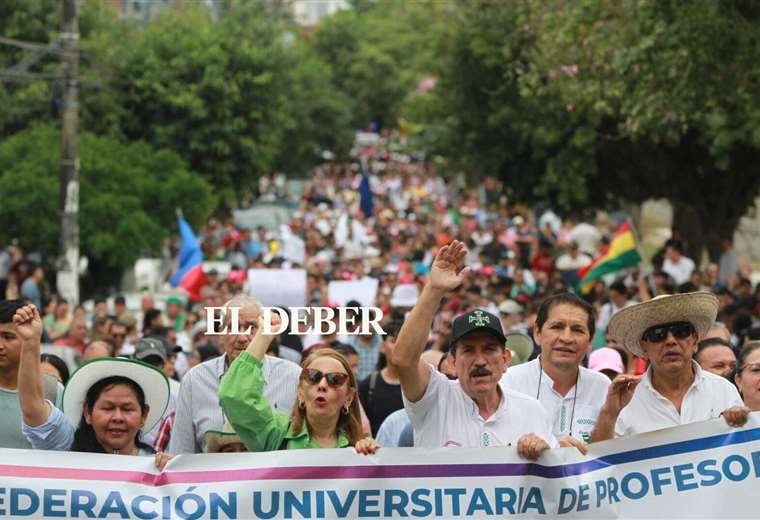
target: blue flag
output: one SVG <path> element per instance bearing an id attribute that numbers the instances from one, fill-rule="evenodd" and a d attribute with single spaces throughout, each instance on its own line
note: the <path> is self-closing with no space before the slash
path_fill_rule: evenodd
<path id="1" fill-rule="evenodd" d="M 178 214 L 178 222 L 181 241 L 181 246 L 179 256 L 179 265 L 178 269 L 171 278 L 170 282 L 173 287 L 182 287 L 188 291 L 192 300 L 197 302 L 200 298 L 200 290 L 205 283 L 205 279 L 202 268 L 203 254 L 197 238 L 190 226 L 182 216 Z"/>
<path id="2" fill-rule="evenodd" d="M 373 195 L 371 190 L 368 176 L 364 173 L 362 173 L 362 178 L 359 186 L 360 200 L 360 207 L 366 218 L 372 217 L 374 206 Z"/>

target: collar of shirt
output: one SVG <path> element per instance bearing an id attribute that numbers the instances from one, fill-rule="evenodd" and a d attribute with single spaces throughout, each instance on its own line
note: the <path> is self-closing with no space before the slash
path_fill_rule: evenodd
<path id="1" fill-rule="evenodd" d="M 693 389 L 699 390 L 703 387 L 704 375 L 703 371 L 697 362 L 692 359 L 692 366 L 694 370 L 695 377 L 692 383 L 684 395 L 688 394 Z M 650 362 L 650 365 L 645 373 L 643 380 L 643 383 L 647 389 L 659 396 L 664 398 L 654 387 L 652 383 L 652 366 Z"/>
<path id="2" fill-rule="evenodd" d="M 218 381 L 220 381 L 225 374 L 229 367 L 227 360 L 227 353 L 224 353 L 215 359 L 216 363 L 214 367 Z M 262 375 L 265 382 L 268 381 L 268 376 L 271 371 L 271 363 L 269 360 L 269 356 L 265 355 L 262 361 Z"/>
<path id="3" fill-rule="evenodd" d="M 507 412 L 507 404 L 504 391 L 498 384 L 497 387 L 497 391 L 500 395 L 500 402 L 495 412 L 486 419 L 482 418 L 480 414 L 477 402 L 464 391 L 460 383 L 459 389 L 465 397 L 466 396 L 471 402 L 471 407 L 470 412 L 473 419 L 485 423 L 491 422 L 496 420 Z"/>
<path id="4" fill-rule="evenodd" d="M 553 396 L 560 400 L 570 399 L 571 400 L 575 399 L 576 385 L 573 385 L 564 396 L 558 393 L 554 388 L 554 382 L 550 375 L 543 370 L 540 360 L 540 354 L 537 358 L 530 362 L 537 385 L 540 381 L 542 386 L 547 388 L 542 388 L 540 393 L 542 394 L 544 390 L 549 390 Z M 539 396 L 530 395 L 538 399 Z M 579 374 L 582 367 L 579 367 Z M 536 390 L 539 394 L 537 386 Z"/>
<path id="5" fill-rule="evenodd" d="M 302 425 L 300 433 L 296 434 L 293 430 L 293 424 L 292 421 L 284 438 L 288 440 L 287 449 L 296 449 L 319 448 L 323 447 L 311 439 L 306 425 Z M 347 435 L 343 431 L 339 431 L 336 446 L 333 448 L 344 448 L 349 446 L 349 440 Z"/>

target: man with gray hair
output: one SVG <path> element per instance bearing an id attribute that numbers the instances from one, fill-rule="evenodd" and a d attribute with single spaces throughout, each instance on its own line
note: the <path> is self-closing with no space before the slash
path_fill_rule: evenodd
<path id="1" fill-rule="evenodd" d="M 244 296 L 235 296 L 224 305 L 224 317 L 223 326 L 228 329 L 225 335 L 220 336 L 223 355 L 199 364 L 185 374 L 180 386 L 176 412 L 168 451 L 173 454 L 194 453 L 202 453 L 204 434 L 210 430 L 221 431 L 226 419 L 218 399 L 218 388 L 221 380 L 232 362 L 247 346 L 256 331 L 258 318 L 261 312 L 261 305 L 254 299 Z M 265 355 L 263 362 L 263 373 L 265 381 L 264 394 L 273 409 L 289 414 L 296 399 L 296 391 L 301 368 L 295 363 Z M 239 308 L 239 329 L 242 333 L 230 330 L 231 308 Z M 250 326 L 250 334 L 245 333 Z"/>

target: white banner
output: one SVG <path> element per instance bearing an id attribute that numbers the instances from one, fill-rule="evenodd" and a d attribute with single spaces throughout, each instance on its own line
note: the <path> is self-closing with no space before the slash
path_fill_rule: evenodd
<path id="1" fill-rule="evenodd" d="M 294 307 L 307 305 L 306 284 L 306 271 L 302 269 L 248 269 L 248 284 L 251 295 L 264 306 Z"/>
<path id="2" fill-rule="evenodd" d="M 371 307 L 375 305 L 375 300 L 378 289 L 378 280 L 374 278 L 366 277 L 362 280 L 340 281 L 331 281 L 328 285 L 328 301 L 345 307 L 349 301 L 354 300 L 358 301 L 363 307 Z"/>
<path id="3" fill-rule="evenodd" d="M 760 486 L 760 413 L 754 413 L 743 429 L 729 429 L 722 419 L 593 445 L 585 457 L 570 447 L 545 453 L 536 464 L 519 459 L 512 448 L 464 449 L 381 449 L 377 455 L 364 457 L 347 450 L 300 450 L 253 454 L 218 454 L 175 457 L 161 473 L 154 469 L 151 458 L 0 449 L 0 516 L 15 518 L 41 517 L 162 519 L 167 518 L 257 519 L 284 518 L 476 518 L 513 516 L 523 518 L 758 518 L 756 494 Z"/>

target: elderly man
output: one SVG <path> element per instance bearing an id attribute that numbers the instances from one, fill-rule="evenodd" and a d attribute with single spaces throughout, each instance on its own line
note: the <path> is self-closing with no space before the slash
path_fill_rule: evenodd
<path id="1" fill-rule="evenodd" d="M 594 332 L 595 317 L 593 309 L 588 303 L 571 293 L 560 293 L 547 298 L 540 307 L 533 329 L 533 336 L 541 349 L 540 356 L 529 362 L 510 368 L 502 378 L 501 383 L 506 388 L 535 397 L 545 407 L 552 423 L 552 433 L 559 438 L 566 438 L 568 443 L 578 446 L 580 442 L 587 443 L 605 399 L 610 380 L 602 374 L 581 366 L 584 357 L 589 353 Z"/>
<path id="2" fill-rule="evenodd" d="M 254 334 L 261 308 L 259 302 L 247 297 L 239 296 L 233 298 L 224 305 L 225 309 L 239 307 L 239 331 L 245 331 L 250 326 L 250 334 L 235 334 L 231 331 L 220 337 L 224 352 L 222 356 L 201 363 L 194 367 L 184 376 L 180 386 L 176 412 L 168 451 L 173 454 L 192 453 L 201 453 L 203 449 L 204 435 L 208 430 L 221 430 L 226 420 L 217 396 L 219 384 L 230 364 L 247 346 Z M 295 401 L 297 385 L 301 370 L 297 364 L 281 359 L 265 356 L 263 363 L 263 372 L 266 383 L 264 395 L 274 409 L 289 413 Z M 226 312 L 224 320 L 225 327 L 230 328 L 230 313 Z"/>
<path id="3" fill-rule="evenodd" d="M 618 376 L 610 385 L 606 399 L 591 437 L 592 441 L 606 440 L 616 436 L 626 436 L 716 418 L 721 415 L 730 426 L 741 426 L 746 422 L 749 409 L 744 407 L 736 388 L 725 379 L 704 370 L 692 359 L 699 339 L 706 334 L 717 314 L 718 299 L 712 294 L 705 291 L 660 297 L 623 309 L 612 318 L 609 330 L 622 346 L 635 355 L 647 358 L 651 365 L 643 376 Z"/>
<path id="4" fill-rule="evenodd" d="M 467 251 L 462 243 L 455 241 L 439 251 L 432 266 L 429 280 L 399 333 L 393 355 L 393 363 L 397 367 L 406 409 L 414 429 L 414 446 L 431 448 L 446 446 L 479 447 L 517 445 L 518 454 L 534 461 L 544 449 L 558 444 L 551 432 L 546 412 L 534 398 L 500 387 L 499 382 L 510 360 L 510 352 L 505 349 L 505 339 L 499 318 L 479 308 L 454 320 L 449 356 L 456 369 L 458 380 L 450 380 L 419 358 L 427 340 L 434 316 L 444 295 L 459 286 L 464 280 L 467 269 L 462 268 Z"/>

